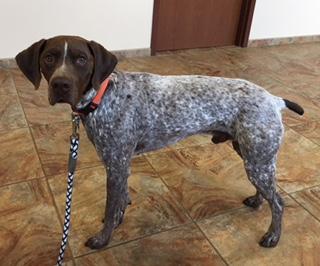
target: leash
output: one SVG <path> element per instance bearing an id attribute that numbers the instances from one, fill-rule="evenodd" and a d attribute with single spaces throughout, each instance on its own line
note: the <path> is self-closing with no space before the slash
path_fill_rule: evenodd
<path id="1" fill-rule="evenodd" d="M 57 265 L 61 266 L 63 262 L 65 250 L 67 245 L 68 236 L 71 216 L 71 206 L 73 186 L 74 170 L 75 172 L 77 157 L 78 159 L 79 137 L 78 131 L 79 129 L 80 119 L 80 115 L 86 115 L 95 110 L 100 104 L 104 95 L 108 88 L 110 82 L 110 78 L 106 78 L 102 83 L 95 97 L 85 107 L 78 109 L 78 113 L 72 112 L 72 134 L 70 137 L 70 149 L 68 165 L 67 191 L 66 193 L 65 216 L 63 230 L 63 234 L 60 247 L 59 254 L 57 261 Z"/>
<path id="2" fill-rule="evenodd" d="M 65 216 L 63 228 L 63 234 L 60 247 L 59 254 L 57 261 L 57 266 L 61 266 L 63 262 L 65 250 L 67 245 L 68 236 L 71 216 L 71 206 L 73 186 L 73 181 L 74 173 L 76 166 L 76 162 L 78 157 L 79 139 L 79 132 L 78 134 L 80 120 L 80 116 L 76 113 L 72 113 L 72 134 L 70 137 L 70 149 L 68 165 L 67 189 L 66 195 Z"/>

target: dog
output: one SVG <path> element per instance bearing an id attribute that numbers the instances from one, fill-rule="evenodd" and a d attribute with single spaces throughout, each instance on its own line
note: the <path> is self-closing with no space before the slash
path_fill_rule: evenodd
<path id="1" fill-rule="evenodd" d="M 88 41 L 80 37 L 70 36 L 58 36 L 47 40 L 43 39 L 16 55 L 16 62 L 26 77 L 38 88 L 40 84 L 42 73 L 48 84 L 48 98 L 51 105 L 58 103 L 69 103 L 73 111 L 79 112 L 88 136 L 105 166 L 107 174 L 107 199 L 103 229 L 94 236 L 88 239 L 85 245 L 93 249 L 97 249 L 107 245 L 115 228 L 121 224 L 127 205 L 131 203 L 127 180 L 130 174 L 130 163 L 133 155 L 162 148 L 194 134 L 203 133 L 212 135 L 213 144 L 231 140 L 235 150 L 243 160 L 248 178 L 256 189 L 256 194 L 244 200 L 244 204 L 255 209 L 261 205 L 264 198 L 269 204 L 272 215 L 271 225 L 259 243 L 264 247 L 275 247 L 281 236 L 281 223 L 284 205 L 281 197 L 276 190 L 275 178 L 277 153 L 281 144 L 284 132 L 281 116 L 281 109 L 288 108 L 302 116 L 304 111 L 302 107 L 290 101 L 273 95 L 257 85 L 245 80 L 216 77 L 188 75 L 180 76 L 162 76 L 149 73 L 127 72 L 116 70 L 117 60 L 116 56 L 94 41 Z M 100 93 L 100 85 L 108 78 L 108 87 L 101 98 L 101 102 L 92 108 L 93 99 Z"/>

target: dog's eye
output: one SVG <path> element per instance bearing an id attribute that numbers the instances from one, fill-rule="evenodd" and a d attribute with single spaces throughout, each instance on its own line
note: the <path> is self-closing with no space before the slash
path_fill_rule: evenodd
<path id="1" fill-rule="evenodd" d="M 44 59 L 47 64 L 52 64 L 54 61 L 54 57 L 50 54 L 49 54 L 45 56 L 45 59 Z"/>
<path id="2" fill-rule="evenodd" d="M 81 56 L 77 58 L 76 62 L 77 64 L 82 66 L 86 64 L 87 60 L 85 57 Z"/>

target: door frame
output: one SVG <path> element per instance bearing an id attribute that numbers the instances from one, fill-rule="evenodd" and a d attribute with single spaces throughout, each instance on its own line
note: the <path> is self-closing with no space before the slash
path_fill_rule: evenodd
<path id="1" fill-rule="evenodd" d="M 243 0 L 241 8 L 240 17 L 239 21 L 237 34 L 235 44 L 237 46 L 243 47 L 247 47 L 248 45 L 249 36 L 251 28 L 253 15 L 255 6 L 256 0 Z M 151 55 L 155 55 L 156 51 L 156 47 L 155 46 L 157 38 L 156 34 L 158 26 L 159 16 L 159 11 L 160 1 L 162 0 L 154 0 L 153 13 L 152 29 L 151 42 Z"/>
<path id="2" fill-rule="evenodd" d="M 239 22 L 237 35 L 235 44 L 238 46 L 243 47 L 247 47 L 248 45 L 249 38 L 252 22 L 255 7 L 256 1 L 257 0 L 243 0 L 240 16 Z"/>

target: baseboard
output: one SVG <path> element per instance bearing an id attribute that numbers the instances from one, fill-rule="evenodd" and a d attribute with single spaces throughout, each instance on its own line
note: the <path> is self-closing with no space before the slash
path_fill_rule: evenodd
<path id="1" fill-rule="evenodd" d="M 288 44 L 303 43 L 320 42 L 320 35 L 310 35 L 308 36 L 301 36 L 291 37 L 277 38 L 261 39 L 257 39 L 249 40 L 248 45 L 248 47 L 260 47 L 271 46 Z"/>
<path id="2" fill-rule="evenodd" d="M 146 56 L 150 56 L 151 54 L 151 49 L 149 48 L 143 48 L 141 49 L 137 49 L 119 50 L 111 51 L 112 53 L 116 55 L 119 60 L 122 60 L 126 58 L 139 57 Z M 17 66 L 16 62 L 14 58 L 3 58 L 5 59 L 0 59 L 0 68 L 16 68 Z"/>
<path id="3" fill-rule="evenodd" d="M 0 59 L 0 68 L 15 68 L 17 67 L 16 60 L 15 62 L 14 58 L 7 58 L 3 59 Z"/>
<path id="4" fill-rule="evenodd" d="M 121 60 L 122 59 L 136 57 L 150 56 L 151 54 L 151 49 L 149 48 L 143 48 L 139 49 L 132 49 L 122 50 L 118 50 L 110 51 L 117 56 L 117 58 Z"/>

